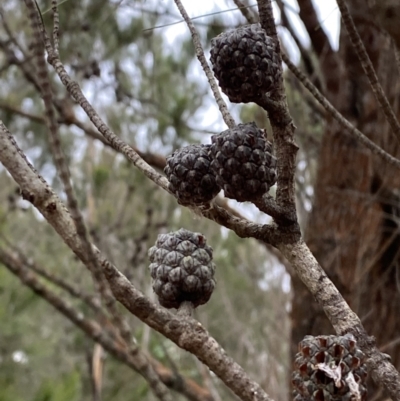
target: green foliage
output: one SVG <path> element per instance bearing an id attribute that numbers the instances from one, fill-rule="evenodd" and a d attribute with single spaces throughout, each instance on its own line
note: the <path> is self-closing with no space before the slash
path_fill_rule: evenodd
<path id="1" fill-rule="evenodd" d="M 80 372 L 76 371 L 73 371 L 61 378 L 55 383 L 51 380 L 47 379 L 42 382 L 38 390 L 32 399 L 34 401 L 70 401 L 79 400 L 81 391 L 80 386 Z"/>

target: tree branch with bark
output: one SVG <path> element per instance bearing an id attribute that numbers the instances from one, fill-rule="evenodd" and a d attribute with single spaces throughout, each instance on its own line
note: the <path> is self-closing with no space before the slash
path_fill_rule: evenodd
<path id="1" fill-rule="evenodd" d="M 242 400 L 268 401 L 272 399 L 263 388 L 246 373 L 245 369 L 232 359 L 199 321 L 180 313 L 175 314 L 155 304 L 132 284 L 127 278 L 91 241 L 72 185 L 67 163 L 62 151 L 57 117 L 54 111 L 57 102 L 53 97 L 49 73 L 44 62 L 44 53 L 72 100 L 78 103 L 98 131 L 87 127 L 76 118 L 70 118 L 68 122 L 84 130 L 88 136 L 98 139 L 121 154 L 160 189 L 170 193 L 168 180 L 152 166 L 162 168 L 165 160 L 146 158 L 114 132 L 90 103 L 78 83 L 73 80 L 61 60 L 59 52 L 59 18 L 56 2 L 52 2 L 53 18 L 53 40 L 48 37 L 40 11 L 34 1 L 26 0 L 33 31 L 35 63 L 38 68 L 37 76 L 26 68 L 22 71 L 43 96 L 45 111 L 44 119 L 17 110 L 23 116 L 47 124 L 55 164 L 67 195 L 68 209 L 44 178 L 37 172 L 4 124 L 0 122 L 0 161 L 20 188 L 22 196 L 37 209 L 84 265 L 92 272 L 115 330 L 109 333 L 96 322 L 85 317 L 40 282 L 37 273 L 68 291 L 72 295 L 90 303 L 89 297 L 43 270 L 33 266 L 28 270 L 26 264 L 15 255 L 0 247 L 0 257 L 3 264 L 27 286 L 50 303 L 90 337 L 118 359 L 140 373 L 147 381 L 158 398 L 166 401 L 172 399 L 165 386 L 166 381 L 159 366 L 129 344 L 132 333 L 116 307 L 115 300 L 120 303 L 133 315 L 183 349 L 193 354 L 204 364 L 235 394 Z M 280 70 L 279 80 L 271 93 L 261 95 L 257 104 L 267 111 L 272 130 L 277 166 L 277 185 L 275 197 L 267 194 L 253 202 L 258 209 L 271 217 L 273 222 L 266 224 L 253 222 L 224 206 L 220 199 L 196 208 L 195 212 L 233 231 L 241 238 L 254 238 L 269 246 L 275 247 L 287 261 L 323 310 L 338 335 L 353 334 L 362 352 L 367 355 L 369 368 L 375 380 L 386 388 L 393 400 L 400 400 L 400 375 L 385 354 L 381 353 L 360 320 L 318 262 L 303 239 L 297 217 L 295 184 L 297 145 L 295 141 L 295 126 L 289 110 L 283 81 L 282 60 L 326 110 L 361 143 L 389 164 L 398 168 L 400 161 L 386 152 L 345 119 L 308 79 L 281 51 L 270 0 L 258 0 L 260 23 L 266 34 L 274 41 Z M 299 4 L 301 17 L 309 33 L 315 51 L 325 64 L 338 67 L 339 63 L 326 35 L 322 30 L 316 30 L 318 20 L 312 4 L 302 0 Z M 199 36 L 182 3 L 176 0 L 176 4 L 190 30 L 196 51 L 225 122 L 231 129 L 236 125 L 223 100 L 204 55 Z M 179 389 L 189 400 L 212 400 L 210 393 L 200 391 L 193 383 L 186 381 Z M 389 109 L 384 106 L 394 132 L 398 128 Z M 337 92 L 335 85 L 327 78 L 327 84 L 332 94 Z M 339 2 L 347 22 L 352 21 L 345 11 L 345 3 Z M 253 22 L 253 17 L 242 7 L 243 15 Z M 367 74 L 374 85 L 373 75 Z M 3 48 L 10 54 L 8 47 L 3 44 Z M 389 100 L 380 98 L 381 104 Z M 170 387 L 178 386 L 175 381 Z"/>

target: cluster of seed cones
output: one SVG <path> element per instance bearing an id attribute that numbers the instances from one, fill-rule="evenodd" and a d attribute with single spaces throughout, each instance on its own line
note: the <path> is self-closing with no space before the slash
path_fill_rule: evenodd
<path id="1" fill-rule="evenodd" d="M 212 145 L 189 145 L 176 151 L 168 157 L 165 172 L 169 181 L 169 189 L 175 194 L 180 204 L 188 206 L 198 206 L 210 202 L 222 188 L 226 196 L 241 202 L 254 200 L 268 192 L 270 188 L 276 181 L 276 159 L 272 153 L 272 144 L 265 139 L 263 130 L 257 128 L 254 122 L 236 126 L 212 137 Z"/>
<path id="2" fill-rule="evenodd" d="M 169 181 L 169 187 L 182 205 L 195 206 L 209 203 L 222 188 L 226 196 L 242 202 L 255 200 L 267 192 L 276 181 L 276 160 L 272 153 L 272 145 L 265 138 L 264 131 L 252 123 L 239 125 L 213 136 L 211 145 L 190 145 L 176 151 L 168 157 L 165 172 Z M 366 359 L 352 335 L 340 336 L 307 336 L 299 343 L 299 351 L 295 358 L 295 368 L 292 378 L 294 401 L 366 401 Z M 156 243 L 149 251 L 151 276 L 153 280 L 153 288 L 158 297 L 160 304 L 167 308 L 179 308 L 185 303 L 189 303 L 194 307 L 206 303 L 210 298 L 215 286 L 215 266 L 212 260 L 212 248 L 206 244 L 206 239 L 202 234 L 180 229 L 179 231 L 159 235 Z M 232 102 L 252 102 L 274 90 L 280 78 L 281 70 L 278 64 L 274 41 L 256 24 L 223 33 L 212 40 L 211 59 L 214 71 L 222 89 Z"/>
<path id="3" fill-rule="evenodd" d="M 179 203 L 186 206 L 199 206 L 208 204 L 223 188 L 225 196 L 241 202 L 254 201 L 266 194 L 276 181 L 276 159 L 273 155 L 272 144 L 266 140 L 265 131 L 257 127 L 255 123 L 247 123 L 238 125 L 212 137 L 212 143 L 207 145 L 190 145 L 177 150 L 167 158 L 167 164 L 164 171 L 169 181 L 169 189 L 176 197 Z M 258 23 L 223 33 L 212 40 L 211 59 L 215 75 L 222 89 L 232 102 L 243 103 L 254 101 L 275 89 L 281 77 L 281 70 L 273 39 L 269 38 Z M 214 273 L 215 267 L 212 261 L 212 249 L 206 244 L 205 237 L 199 233 L 193 233 L 183 229 L 176 232 L 159 235 L 157 242 L 149 251 L 150 261 L 150 270 L 153 281 L 153 288 L 163 306 L 170 308 L 178 308 L 185 303 L 189 302 L 195 307 L 208 301 L 215 286 Z"/>
<path id="4" fill-rule="evenodd" d="M 254 200 L 265 194 L 276 181 L 276 160 L 272 152 L 272 144 L 266 140 L 264 131 L 252 123 L 238 125 L 212 137 L 212 143 L 208 145 L 190 145 L 176 151 L 168 157 L 165 172 L 169 181 L 169 188 L 175 195 L 181 204 L 187 206 L 196 206 L 208 203 L 223 189 L 226 196 L 241 202 Z M 281 74 L 274 42 L 257 23 L 223 33 L 212 40 L 211 59 L 214 72 L 224 93 L 234 102 L 244 102 L 255 101 L 266 93 L 274 90 L 279 82 Z"/>

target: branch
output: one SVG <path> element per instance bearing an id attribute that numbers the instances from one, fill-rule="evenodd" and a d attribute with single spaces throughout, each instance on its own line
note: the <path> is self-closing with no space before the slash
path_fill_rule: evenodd
<path id="1" fill-rule="evenodd" d="M 38 70 L 37 76 L 41 94 L 44 102 L 47 127 L 48 127 L 49 139 L 55 165 L 64 187 L 65 192 L 67 196 L 68 207 L 76 226 L 77 233 L 85 249 L 87 264 L 99 292 L 116 325 L 120 330 L 123 337 L 128 341 L 132 338 L 130 328 L 120 315 L 116 307 L 115 299 L 109 289 L 105 278 L 96 262 L 88 237 L 87 230 L 83 217 L 80 211 L 75 192 L 71 182 L 71 175 L 62 149 L 57 120 L 53 106 L 54 102 L 51 84 L 47 67 L 44 58 L 44 49 L 42 44 L 40 27 L 43 22 L 36 3 L 32 0 L 25 0 L 29 13 L 29 17 L 33 34 L 33 52 Z M 53 12 L 55 19 L 53 38 L 55 45 L 59 46 L 57 37 L 58 31 L 58 14 L 56 5 L 53 4 Z M 54 53 L 58 54 L 57 47 Z"/>
<path id="2" fill-rule="evenodd" d="M 206 59 L 204 53 L 200 40 L 199 36 L 195 27 L 193 23 L 189 17 L 183 5 L 180 0 L 174 0 L 176 5 L 178 9 L 185 21 L 191 33 L 193 42 L 197 57 L 204 71 L 207 78 L 215 99 L 220 111 L 223 118 L 228 127 L 232 128 L 236 126 L 236 124 L 233 118 L 230 114 L 228 110 L 227 106 L 222 97 L 218 87 L 217 83 Z"/>
<path id="3" fill-rule="evenodd" d="M 77 82 L 73 81 L 65 69 L 58 56 L 57 52 L 55 52 L 46 33 L 45 28 L 39 14 L 38 21 L 39 28 L 43 39 L 48 56 L 46 60 L 51 64 L 65 87 L 72 98 L 80 105 L 94 125 L 113 149 L 121 153 L 149 178 L 159 186 L 168 192 L 168 182 L 165 177 L 158 173 L 141 158 L 133 148 L 119 138 L 114 133 L 103 121 L 86 98 L 83 93 Z M 38 8 L 36 13 L 39 13 Z"/>
<path id="4" fill-rule="evenodd" d="M 141 293 L 109 262 L 97 250 L 96 259 L 103 267 L 111 289 L 116 299 L 124 305 L 145 323 L 176 343 L 180 347 L 192 353 L 205 364 L 230 388 L 245 401 L 271 401 L 270 397 L 266 394 L 260 386 L 249 378 L 243 368 L 226 355 L 225 351 L 218 344 L 196 320 L 179 318 L 151 302 Z M 34 205 L 42 214 L 81 261 L 85 262 L 85 253 L 80 240 L 76 233 L 75 225 L 66 208 L 43 178 L 39 176 L 24 154 L 18 147 L 15 141 L 4 125 L 0 122 L 0 160 L 21 188 L 23 197 Z M 203 213 L 214 219 L 219 219 L 224 222 L 228 228 L 234 228 L 240 236 L 254 236 L 259 239 L 271 237 L 272 240 L 279 240 L 279 231 L 272 226 L 250 223 L 234 217 L 221 208 L 214 206 Z"/>
<path id="5" fill-rule="evenodd" d="M 213 397 L 208 390 L 200 386 L 195 382 L 180 375 L 176 372 L 173 372 L 158 361 L 150 356 L 144 356 L 143 352 L 137 347 L 124 350 L 126 355 L 122 360 L 119 356 L 122 351 L 121 345 L 123 340 L 119 336 L 117 330 L 105 330 L 103 327 L 104 336 L 112 336 L 114 343 L 118 345 L 118 352 L 108 350 L 110 354 L 137 371 L 136 366 L 140 365 L 140 358 L 146 357 L 159 377 L 166 386 L 184 395 L 191 401 L 213 401 Z M 79 290 L 53 274 L 42 268 L 38 267 L 35 263 L 27 261 L 25 257 L 18 251 L 14 250 L 17 254 L 0 247 L 0 259 L 4 264 L 21 278 L 26 276 L 28 269 L 36 272 L 57 286 L 65 290 L 74 297 L 81 299 L 93 309 L 96 311 L 100 305 L 96 302 L 88 295 L 83 293 Z M 90 332 L 83 330 L 89 337 L 103 345 L 105 349 L 107 345 L 101 342 L 101 338 L 94 338 Z M 135 364 L 125 362 L 131 358 L 135 359 L 138 353 L 140 357 Z M 36 283 L 41 283 L 33 273 L 32 280 Z M 112 323 L 108 321 L 107 328 L 113 328 Z M 64 304 L 66 302 L 59 298 L 57 303 Z M 74 316 L 78 315 L 81 311 L 75 311 Z M 129 346 L 124 341 L 124 348 Z M 93 323 L 88 323 L 86 327 L 93 325 Z M 49 299 L 44 298 L 54 306 Z M 70 320 L 70 316 L 64 315 Z M 55 293 L 53 297 L 58 297 Z"/>
<path id="6" fill-rule="evenodd" d="M 346 0 L 337 0 L 337 3 L 341 12 L 342 17 L 351 41 L 352 45 L 355 50 L 370 84 L 375 97 L 384 113 L 393 133 L 400 142 L 400 125 L 379 81 L 371 61 L 355 25 L 345 1 Z"/>
<path id="7" fill-rule="evenodd" d="M 199 360 L 205 364 L 238 396 L 245 401 L 271 401 L 270 397 L 266 394 L 260 386 L 249 378 L 243 368 L 230 358 L 215 339 L 211 337 L 204 327 L 197 321 L 189 317 L 174 315 L 170 312 L 159 308 L 145 297 L 109 262 L 103 259 L 103 266 L 115 297 L 133 314 L 182 348 L 194 354 Z"/>
<path id="8" fill-rule="evenodd" d="M 253 24 L 258 22 L 258 18 L 254 15 L 250 8 L 244 4 L 241 0 L 233 0 L 233 1 L 244 17 L 249 24 Z"/>
<path id="9" fill-rule="evenodd" d="M 335 330 L 338 335 L 343 335 L 347 333 L 352 333 L 355 337 L 360 348 L 368 357 L 367 363 L 375 381 L 385 387 L 388 391 L 393 400 L 400 401 L 400 374 L 391 363 L 387 355 L 380 352 L 375 343 L 375 339 L 367 334 L 359 318 L 351 309 L 335 286 L 318 263 L 306 244 L 301 239 L 299 242 L 290 244 L 279 244 L 278 248 L 291 264 L 300 278 L 323 309 Z"/>
<path id="10" fill-rule="evenodd" d="M 282 26 L 286 28 L 289 33 L 294 41 L 299 51 L 304 64 L 306 70 L 309 76 L 314 75 L 315 71 L 314 65 L 308 49 L 304 48 L 295 29 L 291 23 L 287 15 L 286 10 L 286 4 L 281 0 L 277 0 L 277 4 L 279 8 L 281 15 L 281 22 Z"/>
<path id="11" fill-rule="evenodd" d="M 296 158 L 298 147 L 295 142 L 294 137 L 295 127 L 289 112 L 283 81 L 283 70 L 280 76 L 274 79 L 279 79 L 276 90 L 268 96 L 264 95 L 258 104 L 265 109 L 268 113 L 273 133 L 275 151 L 277 159 L 277 180 L 276 203 L 279 209 L 289 220 L 297 232 L 301 233 L 298 227 L 295 200 L 295 180 Z M 266 33 L 274 39 L 280 68 L 282 69 L 282 64 L 281 51 L 274 20 L 271 0 L 257 0 L 261 24 Z"/>
<path id="12" fill-rule="evenodd" d="M 380 157 L 389 164 L 398 168 L 400 168 L 400 161 L 385 151 L 373 142 L 347 120 L 319 91 L 305 75 L 305 74 L 296 67 L 290 60 L 286 54 L 282 54 L 282 58 L 290 70 L 309 91 L 315 98 L 334 119 L 361 143 L 369 149 L 370 149 L 372 153 Z"/>

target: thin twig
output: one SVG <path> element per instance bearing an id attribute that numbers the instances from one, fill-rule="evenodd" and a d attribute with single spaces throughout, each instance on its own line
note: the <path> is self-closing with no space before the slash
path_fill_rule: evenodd
<path id="1" fill-rule="evenodd" d="M 52 0 L 52 7 L 53 27 L 53 48 L 56 54 L 59 55 L 59 15 L 58 11 L 57 0 Z"/>
<path id="2" fill-rule="evenodd" d="M 189 17 L 181 1 L 179 0 L 174 0 L 175 3 L 178 9 L 185 21 L 191 33 L 197 57 L 204 71 L 207 78 L 215 99 L 220 111 L 223 118 L 228 127 L 232 128 L 236 126 L 236 124 L 233 118 L 229 112 L 226 104 L 224 100 L 223 100 L 216 81 L 208 63 L 205 57 L 198 33 L 193 23 Z"/>
<path id="3" fill-rule="evenodd" d="M 129 341 L 132 336 L 129 326 L 120 315 L 117 309 L 115 300 L 109 288 L 106 280 L 100 268 L 97 264 L 88 238 L 86 225 L 82 216 L 74 189 L 71 182 L 71 177 L 68 165 L 62 148 L 57 119 L 55 113 L 53 95 L 48 70 L 44 58 L 44 49 L 41 37 L 41 31 L 40 27 L 43 23 L 42 19 L 36 4 L 33 0 L 25 0 L 29 12 L 29 16 L 33 33 L 33 50 L 38 71 L 37 75 L 40 88 L 45 107 L 46 121 L 48 128 L 49 140 L 56 168 L 64 187 L 67 198 L 69 210 L 77 228 L 77 232 L 86 250 L 87 265 L 93 277 L 96 286 L 117 327 L 119 327 L 124 338 Z M 48 40 L 45 45 L 50 49 L 51 45 Z M 58 13 L 52 9 L 58 20 Z M 55 28 L 55 34 L 56 36 L 59 28 Z M 59 40 L 55 37 L 57 44 Z"/>
<path id="4" fill-rule="evenodd" d="M 258 6 L 259 16 L 261 25 L 268 35 L 278 41 L 278 37 L 273 13 L 271 0 L 257 0 Z"/>
<path id="5" fill-rule="evenodd" d="M 257 18 L 251 10 L 251 8 L 250 7 L 245 5 L 241 0 L 233 0 L 235 4 L 241 12 L 244 17 L 248 23 L 249 22 L 251 24 L 258 22 L 258 19 Z"/>
<path id="6" fill-rule="evenodd" d="M 87 293 L 46 269 L 42 267 L 24 255 L 21 250 L 14 245 L 6 238 L 2 234 L 2 238 L 12 250 L 14 254 L 13 257 L 19 264 L 22 264 L 42 277 L 55 285 L 73 297 L 81 300 L 102 318 L 106 318 L 106 314 L 101 306 L 100 300 L 96 297 Z M 2 248 L 3 252 L 11 253 Z"/>
<path id="7" fill-rule="evenodd" d="M 72 80 L 58 57 L 53 50 L 49 39 L 47 35 L 42 21 L 39 21 L 39 26 L 45 45 L 46 50 L 48 55 L 47 60 L 52 66 L 70 95 L 82 108 L 96 128 L 104 137 L 112 148 L 122 154 L 149 178 L 165 191 L 169 192 L 167 179 L 162 175 L 157 172 L 142 159 L 133 148 L 119 138 L 104 122 L 84 95 L 78 83 Z"/>
<path id="8" fill-rule="evenodd" d="M 400 142 L 400 124 L 389 102 L 379 81 L 371 61 L 351 16 L 345 0 L 337 0 L 337 3 L 341 12 L 342 17 L 351 41 L 352 45 L 356 51 L 358 57 L 371 86 L 373 92 L 381 108 L 382 109 L 394 135 Z"/>
<path id="9" fill-rule="evenodd" d="M 321 93 L 312 83 L 301 70 L 296 67 L 290 60 L 287 55 L 283 54 L 282 55 L 283 60 L 290 70 L 309 91 L 314 97 L 334 119 L 361 143 L 371 150 L 372 153 L 380 157 L 389 164 L 394 166 L 400 169 L 400 160 L 394 157 L 385 151 L 373 142 L 347 120 Z"/>

